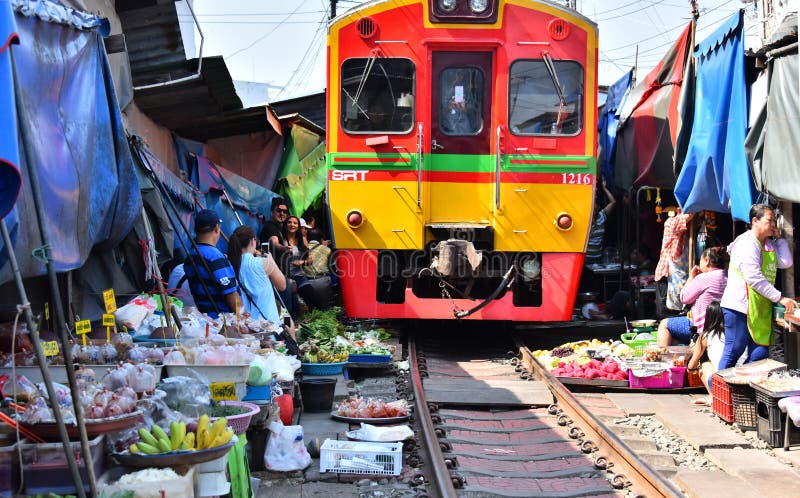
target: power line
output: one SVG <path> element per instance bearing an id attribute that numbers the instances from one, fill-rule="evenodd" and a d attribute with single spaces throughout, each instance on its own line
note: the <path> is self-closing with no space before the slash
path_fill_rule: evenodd
<path id="1" fill-rule="evenodd" d="M 229 59 L 240 53 L 245 51 L 252 47 L 275 32 L 280 25 L 279 23 L 277 26 L 262 36 L 258 38 L 249 45 L 232 53 L 224 58 Z M 302 4 L 300 4 L 293 12 L 287 15 L 284 19 L 284 21 L 288 20 L 289 18 L 297 12 Z"/>

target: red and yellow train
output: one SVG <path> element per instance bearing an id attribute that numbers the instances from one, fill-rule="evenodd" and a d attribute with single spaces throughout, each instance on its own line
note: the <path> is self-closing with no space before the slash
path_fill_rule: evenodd
<path id="1" fill-rule="evenodd" d="M 347 11 L 331 22 L 328 37 L 327 128 L 328 201 L 346 312 L 353 317 L 441 319 L 466 318 L 523 321 L 558 321 L 571 319 L 590 227 L 597 170 L 597 25 L 575 11 L 550 2 L 526 0 L 374 0 Z"/>

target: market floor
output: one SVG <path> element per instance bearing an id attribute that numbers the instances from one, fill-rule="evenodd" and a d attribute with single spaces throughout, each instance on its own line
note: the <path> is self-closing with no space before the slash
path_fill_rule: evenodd
<path id="1" fill-rule="evenodd" d="M 292 483 L 268 484 L 259 488 L 256 498 L 295 498 L 318 497 L 327 496 L 332 498 L 343 497 L 352 497 L 359 496 L 358 488 L 355 484 L 345 483 L 309 482 L 311 483 Z"/>

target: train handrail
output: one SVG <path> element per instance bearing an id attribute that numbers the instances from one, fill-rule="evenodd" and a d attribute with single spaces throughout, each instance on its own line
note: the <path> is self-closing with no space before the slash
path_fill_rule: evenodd
<path id="1" fill-rule="evenodd" d="M 423 146 L 423 122 L 418 123 L 417 148 L 417 203 L 418 207 L 421 207 L 421 180 L 422 174 L 423 152 L 422 150 Z"/>
<path id="2" fill-rule="evenodd" d="M 500 211 L 501 172 L 502 159 L 501 154 L 501 140 L 502 126 L 498 124 L 496 131 L 496 157 L 495 202 L 495 211 Z"/>

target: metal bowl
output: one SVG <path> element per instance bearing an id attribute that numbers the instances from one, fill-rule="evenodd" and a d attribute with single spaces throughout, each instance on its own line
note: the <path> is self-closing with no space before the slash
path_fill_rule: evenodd
<path id="1" fill-rule="evenodd" d="M 150 455 L 146 454 L 132 454 L 127 451 L 120 453 L 111 454 L 120 464 L 138 468 L 155 467 L 170 467 L 178 465 L 192 465 L 207 462 L 221 457 L 227 454 L 236 441 L 235 439 L 223 445 L 200 450 L 190 451 L 175 451 L 166 453 Z"/>

